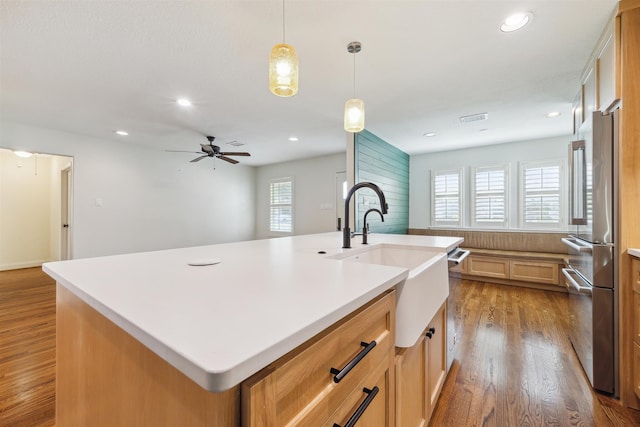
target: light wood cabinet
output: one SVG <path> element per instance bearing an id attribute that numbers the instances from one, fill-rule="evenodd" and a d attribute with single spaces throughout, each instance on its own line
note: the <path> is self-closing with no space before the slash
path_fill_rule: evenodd
<path id="1" fill-rule="evenodd" d="M 511 251 L 503 252 L 496 251 L 495 255 L 486 249 L 485 254 L 479 255 L 472 254 L 464 261 L 467 261 L 467 267 L 463 274 L 470 276 L 485 277 L 496 279 L 499 283 L 524 282 L 548 285 L 561 285 L 564 283 L 560 279 L 560 266 L 559 261 L 539 259 L 540 254 L 532 259 L 526 259 L 527 253 L 509 252 Z"/>
<path id="2" fill-rule="evenodd" d="M 395 350 L 395 291 L 390 291 L 331 327 L 297 349 L 270 365 L 241 384 L 243 426 L 328 425 L 345 423 L 356 408 L 364 402 L 368 395 L 363 390 L 378 387 L 378 391 L 362 416 L 366 418 L 383 414 L 378 423 L 365 425 L 392 426 L 394 413 L 392 404 L 395 384 L 393 365 Z"/>
<path id="3" fill-rule="evenodd" d="M 421 338 L 413 347 L 398 349 L 396 355 L 395 367 L 396 373 L 396 425 L 405 427 L 423 426 L 427 425 L 443 386 L 446 376 L 446 354 L 447 348 L 446 311 L 446 302 L 440 309 L 424 332 Z"/>

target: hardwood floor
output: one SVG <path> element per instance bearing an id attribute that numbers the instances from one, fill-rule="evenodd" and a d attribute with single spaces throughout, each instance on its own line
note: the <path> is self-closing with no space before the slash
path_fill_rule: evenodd
<path id="1" fill-rule="evenodd" d="M 54 426 L 55 410 L 55 282 L 42 272 L 40 267 L 8 271 L 0 271 L 0 426 Z"/>
<path id="2" fill-rule="evenodd" d="M 594 393 L 590 388 L 567 338 L 567 299 L 565 294 L 476 282 L 465 281 L 459 288 L 459 299 L 455 305 L 462 324 L 458 353 L 433 414 L 430 427 L 463 426 L 603 426 L 640 426 L 640 412 L 622 408 L 616 400 Z M 38 268 L 0 272 L 0 426 L 54 426 L 55 398 L 55 283 Z"/>
<path id="3" fill-rule="evenodd" d="M 463 281 L 457 292 L 455 310 L 462 322 L 458 352 L 430 422 L 432 427 L 451 426 L 640 426 L 640 412 L 620 407 L 617 400 L 593 392 L 567 337 L 567 294 L 471 281 Z"/>

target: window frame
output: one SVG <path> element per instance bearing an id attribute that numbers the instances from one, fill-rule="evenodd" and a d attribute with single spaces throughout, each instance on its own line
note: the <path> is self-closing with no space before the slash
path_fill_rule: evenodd
<path id="1" fill-rule="evenodd" d="M 505 163 L 500 164 L 484 166 L 472 166 L 470 169 L 470 198 L 469 202 L 471 228 L 486 229 L 500 229 L 509 228 L 510 196 L 510 190 L 509 186 L 510 178 L 510 171 L 509 164 Z M 478 198 L 476 183 L 476 177 L 479 172 L 489 172 L 492 171 L 503 171 L 503 188 L 502 192 L 503 204 L 503 219 L 500 221 L 479 221 L 476 216 L 477 210 L 476 202 Z M 487 194 L 491 193 L 496 194 L 496 192 L 487 191 Z"/>
<path id="2" fill-rule="evenodd" d="M 563 184 L 564 180 L 564 161 L 561 159 L 553 159 L 551 160 L 533 161 L 519 162 L 519 172 L 518 176 L 519 188 L 519 203 L 518 207 L 519 227 L 524 230 L 551 231 L 557 231 L 565 228 L 566 220 L 566 202 L 565 198 L 566 184 Z M 526 220 L 526 198 L 527 194 L 525 178 L 526 169 L 545 168 L 546 167 L 558 167 L 558 188 L 557 192 L 558 202 L 558 219 L 557 223 L 528 223 Z"/>
<path id="3" fill-rule="evenodd" d="M 454 227 L 462 228 L 464 223 L 464 191 L 465 187 L 464 176 L 464 168 L 452 168 L 454 169 L 435 170 L 431 170 L 431 226 L 447 228 Z M 437 176 L 443 176 L 446 175 L 458 175 L 458 191 L 457 195 L 458 203 L 458 221 L 445 221 L 436 219 L 436 201 L 438 197 L 435 190 Z"/>
<path id="4" fill-rule="evenodd" d="M 295 214 L 294 210 L 295 196 L 295 188 L 293 176 L 287 176 L 285 177 L 273 178 L 269 180 L 268 192 L 269 208 L 269 215 L 268 220 L 269 224 L 268 228 L 270 234 L 280 236 L 293 235 L 295 228 L 295 220 L 294 222 Z M 272 228 L 273 222 L 273 207 L 286 207 L 289 206 L 291 214 L 290 227 L 290 231 L 275 230 Z M 274 204 L 272 195 L 273 185 L 280 183 L 290 183 L 291 188 L 290 197 L 290 203 L 278 203 Z"/>

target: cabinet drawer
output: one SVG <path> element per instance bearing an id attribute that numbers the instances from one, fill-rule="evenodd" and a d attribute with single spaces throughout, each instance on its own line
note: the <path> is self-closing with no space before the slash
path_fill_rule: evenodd
<path id="1" fill-rule="evenodd" d="M 467 258 L 468 262 L 467 266 L 468 274 L 472 275 L 509 279 L 509 260 L 504 258 L 476 256 L 471 255 Z"/>
<path id="2" fill-rule="evenodd" d="M 320 425 L 326 421 L 369 374 L 384 361 L 391 365 L 393 359 L 395 338 L 395 291 L 391 291 L 353 313 L 264 369 L 243 383 L 242 396 L 243 426 Z M 365 350 L 365 345 L 375 340 L 376 344 L 339 382 L 335 383 L 332 368 L 340 370 Z"/>
<path id="3" fill-rule="evenodd" d="M 323 427 L 334 427 L 335 423 L 341 426 L 345 426 L 349 420 L 357 410 L 365 405 L 367 405 L 357 422 L 356 425 L 371 427 L 395 427 L 394 416 L 395 416 L 394 405 L 394 395 L 393 391 L 394 383 L 394 371 L 391 365 L 386 361 L 376 368 L 365 380 L 361 382 L 351 394 L 344 401 L 340 406 L 328 419 L 323 425 Z M 371 390 L 376 392 L 375 396 L 371 396 Z M 365 402 L 367 398 L 370 398 L 370 403 Z M 314 424 L 304 424 L 307 425 L 316 425 Z"/>
<path id="4" fill-rule="evenodd" d="M 514 280 L 528 281 L 533 282 L 549 284 L 553 285 L 558 284 L 558 264 L 549 262 L 536 261 L 510 260 L 510 278 Z"/>

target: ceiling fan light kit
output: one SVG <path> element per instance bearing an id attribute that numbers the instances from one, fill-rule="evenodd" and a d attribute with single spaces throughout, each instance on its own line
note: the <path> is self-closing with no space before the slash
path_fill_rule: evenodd
<path id="1" fill-rule="evenodd" d="M 354 96 L 345 103 L 344 120 L 344 131 L 356 133 L 362 131 L 365 126 L 365 107 L 364 102 L 360 99 L 356 98 L 355 91 L 356 70 L 355 65 L 355 55 L 362 50 L 361 42 L 354 41 L 348 44 L 347 49 L 348 52 L 354 54 L 353 79 L 353 88 Z"/>
<path id="2" fill-rule="evenodd" d="M 283 0 L 282 11 L 282 24 L 283 30 L 282 43 L 274 46 L 271 51 L 269 65 L 269 88 L 272 93 L 281 97 L 290 97 L 296 95 L 298 91 L 298 80 L 299 76 L 298 69 L 298 59 L 297 54 L 293 46 L 285 43 L 285 5 Z"/>

